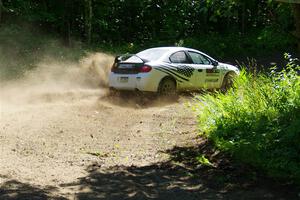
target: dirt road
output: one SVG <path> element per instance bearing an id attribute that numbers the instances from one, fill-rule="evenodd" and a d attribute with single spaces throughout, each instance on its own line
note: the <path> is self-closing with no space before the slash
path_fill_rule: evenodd
<path id="1" fill-rule="evenodd" d="M 196 135 L 195 119 L 191 113 L 184 105 L 177 102 L 162 102 L 156 99 L 141 102 L 139 97 L 135 96 L 116 97 L 108 96 L 105 86 L 107 81 L 105 75 L 107 71 L 106 67 L 94 69 L 100 65 L 109 66 L 112 58 L 102 54 L 95 54 L 82 60 L 80 64 L 69 63 L 65 64 L 53 62 L 47 65 L 43 63 L 36 69 L 27 73 L 22 79 L 1 83 L 1 93 L 0 162 L 0 184 L 9 191 L 0 191 L 0 199 L 17 197 L 25 184 L 45 190 L 49 187 L 58 189 L 52 194 L 71 198 L 75 196 L 68 187 L 61 187 L 61 185 L 67 185 L 89 175 L 88 167 L 95 166 L 105 169 L 115 166 L 144 166 L 162 161 L 168 157 L 164 151 L 174 146 L 187 142 Z M 95 72 L 100 78 L 100 83 L 91 73 Z M 10 188 L 15 188 L 10 192 Z"/>
<path id="2" fill-rule="evenodd" d="M 61 64 L 42 65 L 34 71 L 27 73 L 23 79 L 2 83 L 1 88 L 0 161 L 0 199 L 136 199 L 240 199 L 241 194 L 247 199 L 252 199 L 258 197 L 270 199 L 276 198 L 281 199 L 286 197 L 293 198 L 295 194 L 285 190 L 279 191 L 262 183 L 255 185 L 251 184 L 248 179 L 241 184 L 225 174 L 228 173 L 218 169 L 200 168 L 197 173 L 182 162 L 181 157 L 188 158 L 194 151 L 195 144 L 201 144 L 202 139 L 197 136 L 197 128 L 194 113 L 187 106 L 191 101 L 191 97 L 181 97 L 177 100 L 171 101 L 164 101 L 152 98 L 145 101 L 134 95 L 130 94 L 121 97 L 109 96 L 105 85 L 107 80 L 101 74 L 108 72 L 105 68 L 98 70 L 98 75 L 102 77 L 101 81 L 96 84 L 89 71 L 102 62 L 106 65 L 111 62 L 111 58 L 101 56 L 100 61 L 83 60 L 83 66 L 90 66 L 85 68 L 76 64 L 69 63 L 70 67 L 61 68 Z M 90 55 L 91 60 L 100 55 Z"/>
<path id="3" fill-rule="evenodd" d="M 86 168 L 94 165 L 104 168 L 115 166 L 143 166 L 162 161 L 166 156 L 163 152 L 173 146 L 185 143 L 191 138 L 196 136 L 194 119 L 183 106 L 178 104 L 160 105 L 152 105 L 146 108 L 134 101 L 129 102 L 125 99 L 111 99 L 102 97 L 98 91 L 89 92 L 83 99 L 68 101 L 37 104 L 6 111 L 1 113 L 1 125 L 0 138 L 1 146 L 0 165 L 1 183 L 11 180 L 17 180 L 23 183 L 28 183 L 45 187 L 50 185 L 55 186 L 69 183 L 88 175 Z"/>

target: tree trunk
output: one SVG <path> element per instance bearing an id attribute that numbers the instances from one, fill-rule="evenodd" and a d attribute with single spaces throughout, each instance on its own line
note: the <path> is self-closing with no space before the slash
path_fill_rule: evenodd
<path id="1" fill-rule="evenodd" d="M 241 19 L 242 17 L 241 22 L 242 35 L 243 34 L 245 34 L 246 28 L 245 29 L 246 25 L 246 6 L 244 1 L 242 4 L 242 14 Z"/>
<path id="2" fill-rule="evenodd" d="M 92 0 L 84 0 L 85 12 L 85 40 L 88 45 L 92 44 L 91 43 L 92 29 Z"/>
<path id="3" fill-rule="evenodd" d="M 2 21 L 2 13 L 3 7 L 2 0 L 0 0 L 0 24 Z"/>
<path id="4" fill-rule="evenodd" d="M 65 24 L 64 40 L 65 44 L 67 47 L 71 47 L 71 30 L 70 19 L 67 19 L 64 24 Z"/>
<path id="5" fill-rule="evenodd" d="M 294 13 L 295 23 L 296 30 L 295 35 L 297 39 L 298 43 L 298 51 L 300 54 L 300 4 L 292 4 L 293 9 Z"/>
<path id="6" fill-rule="evenodd" d="M 71 47 L 71 14 L 73 11 L 73 1 L 71 0 L 66 0 L 64 3 L 65 12 L 64 12 L 63 16 L 62 31 L 64 42 L 64 43 L 67 47 Z"/>

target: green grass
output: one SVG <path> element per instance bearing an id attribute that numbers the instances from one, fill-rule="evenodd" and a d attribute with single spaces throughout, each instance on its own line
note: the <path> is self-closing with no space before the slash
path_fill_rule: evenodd
<path id="1" fill-rule="evenodd" d="M 197 102 L 194 107 L 198 114 L 198 118 L 199 126 L 203 134 L 209 138 L 219 149 L 231 153 L 234 157 L 240 161 L 251 165 L 263 170 L 272 177 L 296 181 L 299 185 L 300 181 L 300 82 L 300 78 L 296 73 L 300 71 L 300 67 L 295 64 L 293 59 L 289 58 L 290 62 L 284 70 L 278 72 L 274 69 L 268 74 L 252 74 L 242 70 L 240 76 L 236 78 L 234 89 L 229 90 L 227 94 L 218 93 L 216 94 L 207 94 L 203 96 L 196 96 Z"/>
<path id="2" fill-rule="evenodd" d="M 201 154 L 197 156 L 196 159 L 199 163 L 205 166 L 208 166 L 213 167 L 213 164 L 209 161 L 210 160 L 206 158 L 205 155 Z"/>

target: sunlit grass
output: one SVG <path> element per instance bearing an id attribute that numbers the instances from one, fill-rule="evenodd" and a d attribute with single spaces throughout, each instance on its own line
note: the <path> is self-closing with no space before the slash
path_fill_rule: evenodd
<path id="1" fill-rule="evenodd" d="M 199 126 L 203 134 L 213 141 L 216 146 L 220 149 L 228 152 L 241 161 L 265 170 L 270 176 L 295 180 L 300 184 L 300 79 L 298 74 L 300 67 L 294 63 L 295 60 L 286 55 L 289 62 L 284 70 L 277 72 L 274 67 L 269 74 L 258 74 L 254 75 L 243 70 L 240 75 L 235 81 L 234 88 L 229 90 L 227 94 L 218 93 L 216 94 L 207 94 L 203 96 L 196 96 L 197 102 L 194 107 L 198 115 Z"/>

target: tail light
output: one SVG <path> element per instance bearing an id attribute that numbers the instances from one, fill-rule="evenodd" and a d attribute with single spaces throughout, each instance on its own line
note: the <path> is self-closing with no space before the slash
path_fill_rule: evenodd
<path id="1" fill-rule="evenodd" d="M 117 68 L 117 63 L 116 62 L 112 65 L 111 70 L 111 72 L 115 72 L 115 71 Z"/>
<path id="2" fill-rule="evenodd" d="M 141 73 L 147 73 L 151 71 L 152 69 L 152 67 L 145 65 L 141 67 L 139 71 Z"/>

